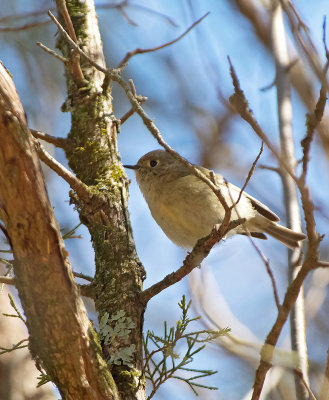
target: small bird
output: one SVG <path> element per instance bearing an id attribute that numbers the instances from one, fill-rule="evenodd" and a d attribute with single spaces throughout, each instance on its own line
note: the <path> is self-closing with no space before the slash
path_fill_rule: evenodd
<path id="1" fill-rule="evenodd" d="M 208 185 L 193 174 L 190 169 L 168 152 L 161 150 L 155 150 L 146 154 L 139 159 L 136 165 L 124 165 L 125 168 L 133 169 L 136 174 L 136 180 L 154 219 L 164 232 L 168 238 L 179 246 L 187 248 L 192 248 L 200 238 L 207 236 L 215 226 L 223 221 L 225 213 L 224 208 L 217 197 Z M 267 239 L 265 233 L 271 236 L 290 248 L 299 247 L 299 242 L 307 237 L 302 233 L 293 231 L 276 223 L 280 218 L 266 206 L 256 199 L 243 191 L 239 202 L 232 208 L 231 221 L 243 218 L 247 221 L 229 232 L 228 236 L 235 234 L 246 235 L 248 230 L 251 236 L 260 239 Z M 236 186 L 227 182 L 220 174 L 215 174 L 215 180 L 229 207 L 238 200 L 241 190 Z M 210 170 L 199 166 L 194 166 L 208 177 L 210 177 Z"/>

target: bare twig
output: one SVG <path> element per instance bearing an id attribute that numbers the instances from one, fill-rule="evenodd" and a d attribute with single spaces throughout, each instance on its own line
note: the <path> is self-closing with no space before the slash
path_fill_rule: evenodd
<path id="1" fill-rule="evenodd" d="M 118 83 L 124 90 L 133 108 L 143 121 L 145 125 L 160 145 L 176 159 L 188 167 L 191 172 L 200 179 L 208 185 L 218 198 L 222 205 L 225 211 L 225 217 L 223 222 L 227 223 L 230 219 L 230 208 L 227 204 L 221 192 L 220 188 L 211 181 L 207 176 L 181 156 L 171 147 L 166 143 L 162 136 L 160 130 L 156 126 L 151 118 L 147 114 L 141 106 L 135 96 L 134 96 L 126 82 L 121 78 L 120 74 L 118 74 L 117 70 L 108 71 L 112 80 Z"/>
<path id="2" fill-rule="evenodd" d="M 306 228 L 309 242 L 304 261 L 296 276 L 287 289 L 282 306 L 279 311 L 277 318 L 268 335 L 261 351 L 261 359 L 257 369 L 253 389 L 252 400 L 258 400 L 260 396 L 267 372 L 271 367 L 271 363 L 273 355 L 273 351 L 269 352 L 267 346 L 270 345 L 274 348 L 276 344 L 283 327 L 286 322 L 290 312 L 296 301 L 300 290 L 306 277 L 310 271 L 316 268 L 318 264 L 318 248 L 322 238 L 318 235 L 314 218 L 314 205 L 310 196 L 309 188 L 305 184 L 304 179 L 297 179 L 297 185 L 301 195 L 301 200 L 304 212 L 306 224 Z"/>
<path id="3" fill-rule="evenodd" d="M 268 274 L 270 278 L 273 290 L 274 297 L 275 301 L 278 311 L 279 311 L 281 306 L 280 303 L 278 293 L 274 276 L 270 266 L 269 260 L 267 259 L 263 253 L 255 243 L 251 236 L 249 238 L 252 244 L 256 251 L 259 255 L 263 262 L 266 268 Z"/>
<path id="4" fill-rule="evenodd" d="M 106 75 L 107 75 L 111 72 L 104 68 L 97 63 L 93 60 L 82 50 L 80 48 L 71 38 L 56 18 L 52 13 L 51 11 L 48 11 L 48 14 L 57 27 L 59 31 L 64 37 L 71 46 L 78 51 L 80 55 L 81 55 L 93 66 L 98 70 L 102 72 Z"/>
<path id="5" fill-rule="evenodd" d="M 263 142 L 262 142 L 260 150 L 256 158 L 253 163 L 251 168 L 248 173 L 248 175 L 245 181 L 243 186 L 240 191 L 237 201 L 231 206 L 232 208 L 236 206 L 239 202 L 243 193 L 251 178 L 253 174 L 257 164 L 263 151 Z"/>
<path id="6" fill-rule="evenodd" d="M 26 24 L 21 26 L 11 27 L 0 27 L 0 32 L 15 32 L 29 29 L 42 26 L 50 23 L 50 21 L 48 19 L 47 21 L 43 21 Z"/>
<path id="7" fill-rule="evenodd" d="M 23 317 L 21 313 L 18 309 L 18 308 L 15 303 L 13 297 L 10 293 L 8 293 L 8 297 L 9 297 L 10 304 L 15 311 L 17 313 L 12 315 L 8 314 L 2 314 L 5 315 L 10 316 L 18 318 L 26 325 L 26 321 Z"/>
<path id="8" fill-rule="evenodd" d="M 64 138 L 59 137 L 55 137 L 43 132 L 36 130 L 30 129 L 30 130 L 32 134 L 35 138 L 43 140 L 60 148 L 65 149 L 67 146 L 67 140 Z"/>
<path id="9" fill-rule="evenodd" d="M 10 348 L 8 348 L 0 347 L 0 355 L 7 353 L 8 353 L 15 350 L 20 349 L 27 347 L 28 347 L 28 344 L 24 345 L 22 344 L 29 341 L 29 339 L 23 339 L 14 345 Z"/>
<path id="10" fill-rule="evenodd" d="M 260 164 L 259 163 L 258 168 L 261 169 L 267 170 L 278 173 L 280 176 L 282 172 L 280 168 L 266 165 Z"/>
<path id="11" fill-rule="evenodd" d="M 157 15 L 164 18 L 172 25 L 177 27 L 178 26 L 176 22 L 170 17 L 167 15 L 156 10 L 151 9 L 142 5 L 130 3 L 129 4 L 127 0 L 123 0 L 122 2 L 115 4 L 108 3 L 104 4 L 100 4 L 96 5 L 97 10 L 98 9 L 112 9 L 114 8 L 119 9 L 120 13 L 124 7 L 131 8 L 140 9 L 147 12 Z"/>
<path id="12" fill-rule="evenodd" d="M 4 276 L 0 276 L 0 283 L 3 284 L 15 285 L 15 278 Z"/>
<path id="13" fill-rule="evenodd" d="M 78 196 L 87 201 L 88 201 L 89 197 L 89 193 L 85 185 L 72 173 L 50 155 L 36 139 L 35 141 L 36 149 L 41 160 L 53 170 L 67 182 L 70 186 L 78 195 Z"/>
<path id="14" fill-rule="evenodd" d="M 71 64 L 72 74 L 77 84 L 81 86 L 84 82 L 84 78 L 80 63 L 80 56 L 78 51 L 74 48 L 71 59 L 72 63 Z M 57 0 L 57 7 L 62 14 L 64 19 L 70 36 L 73 41 L 77 44 L 77 38 L 71 18 L 68 12 L 65 0 Z"/>
<path id="15" fill-rule="evenodd" d="M 230 71 L 234 87 L 235 93 L 231 96 L 229 100 L 232 105 L 244 120 L 249 123 L 249 124 L 257 135 L 267 146 L 279 162 L 279 165 L 283 167 L 295 181 L 297 180 L 296 176 L 291 170 L 284 159 L 281 157 L 279 152 L 275 147 L 269 140 L 267 136 L 259 125 L 257 121 L 250 110 L 248 102 L 243 92 L 240 87 L 239 81 L 232 63 L 229 57 L 228 58 L 230 67 Z"/>
<path id="16" fill-rule="evenodd" d="M 147 97 L 137 95 L 135 87 L 132 79 L 129 79 L 129 82 L 131 90 L 133 94 L 139 102 L 139 104 L 143 104 L 147 99 Z M 134 113 L 135 112 L 133 108 L 131 108 L 127 113 L 120 118 L 121 125 L 129 119 Z"/>
<path id="17" fill-rule="evenodd" d="M 329 267 L 329 262 L 325 261 L 318 261 L 317 265 L 318 267 L 322 267 L 326 268 Z"/>
<path id="18" fill-rule="evenodd" d="M 306 124 L 307 130 L 305 138 L 301 142 L 303 150 L 303 156 L 302 163 L 303 167 L 302 174 L 300 178 L 302 180 L 305 182 L 307 171 L 307 167 L 309 159 L 310 146 L 314 136 L 315 130 L 318 125 L 322 119 L 326 103 L 327 98 L 326 97 L 327 89 L 326 74 L 328 70 L 329 64 L 329 59 L 325 66 L 323 73 L 322 86 L 321 84 L 320 94 L 315 108 L 312 113 L 308 114 L 306 120 Z"/>
<path id="19" fill-rule="evenodd" d="M 40 42 L 35 43 L 43 50 L 47 53 L 53 56 L 66 65 L 66 64 L 70 61 L 53 50 L 44 45 Z"/>
<path id="20" fill-rule="evenodd" d="M 143 54 L 156 51 L 162 49 L 171 45 L 177 42 L 185 36 L 197 25 L 210 14 L 209 13 L 208 11 L 206 14 L 196 21 L 185 31 L 179 36 L 173 40 L 166 43 L 162 45 L 147 49 L 144 49 L 138 48 L 132 51 L 128 52 L 120 63 L 118 67 L 119 68 L 121 68 L 128 63 L 129 60 L 134 56 L 138 54 Z"/>
<path id="21" fill-rule="evenodd" d="M 293 4 L 290 0 L 279 0 L 281 6 L 288 18 L 291 27 L 291 31 L 294 38 L 297 46 L 306 57 L 313 70 L 321 81 L 321 63 L 320 58 L 315 45 L 312 39 L 307 26 L 299 15 L 296 9 Z"/>
<path id="22" fill-rule="evenodd" d="M 81 273 L 75 272 L 73 272 L 73 275 L 76 277 L 86 280 L 90 282 L 93 282 L 93 278 L 87 275 Z"/>
<path id="23" fill-rule="evenodd" d="M 329 61 L 329 51 L 327 46 L 326 35 L 326 16 L 324 16 L 323 23 L 323 36 L 322 38 L 324 47 L 327 60 Z"/>
<path id="24" fill-rule="evenodd" d="M 212 247 L 224 237 L 227 233 L 229 231 L 244 223 L 245 218 L 230 222 L 226 227 L 223 222 L 218 230 L 216 226 L 208 236 L 199 240 L 194 247 L 191 253 L 188 254 L 183 262 L 183 265 L 176 271 L 168 275 L 162 280 L 143 291 L 139 298 L 142 304 L 146 305 L 149 300 L 162 291 L 176 283 L 182 279 L 187 275 L 195 268 L 199 266 L 203 260 L 209 253 Z"/>
<path id="25" fill-rule="evenodd" d="M 271 280 L 272 285 L 273 289 L 274 297 L 277 308 L 280 309 L 280 304 L 276 285 L 274 277 L 270 267 L 269 261 L 261 251 L 255 243 L 247 227 L 243 224 L 246 233 L 252 245 L 255 249 L 261 258 L 263 262 L 266 267 L 267 272 Z M 263 151 L 263 142 L 262 142 L 260 150 L 249 171 L 248 175 L 242 188 L 240 191 L 239 196 L 235 203 L 233 199 L 230 192 L 228 184 L 227 185 L 228 191 L 231 198 L 232 205 L 231 208 L 235 208 L 235 211 L 240 219 L 241 217 L 236 206 L 240 200 L 243 193 L 255 169 L 261 155 Z"/>

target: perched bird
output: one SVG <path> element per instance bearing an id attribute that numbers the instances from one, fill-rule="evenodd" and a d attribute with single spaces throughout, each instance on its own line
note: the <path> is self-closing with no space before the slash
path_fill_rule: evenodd
<path id="1" fill-rule="evenodd" d="M 224 208 L 217 197 L 208 185 L 193 174 L 189 168 L 166 151 L 156 150 L 148 153 L 139 159 L 136 165 L 125 165 L 125 167 L 135 171 L 138 185 L 150 209 L 152 216 L 170 240 L 182 247 L 192 248 L 200 238 L 207 236 L 215 225 L 222 223 L 225 213 Z M 247 219 L 245 223 L 230 231 L 227 235 L 238 234 L 246 234 L 246 228 L 254 238 L 267 239 L 265 232 L 290 248 L 298 247 L 300 241 L 304 240 L 306 236 L 302 233 L 291 230 L 276 223 L 280 218 L 266 206 L 256 199 L 245 192 L 243 192 L 239 201 L 232 210 L 231 221 L 242 218 Z M 227 183 L 221 175 L 215 174 L 215 180 L 229 207 L 238 200 L 241 189 L 230 183 Z M 208 177 L 210 177 L 210 171 L 204 167 L 195 166 Z"/>

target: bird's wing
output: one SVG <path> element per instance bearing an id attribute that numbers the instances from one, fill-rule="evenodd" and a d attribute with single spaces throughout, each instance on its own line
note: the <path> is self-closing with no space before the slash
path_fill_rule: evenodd
<path id="1" fill-rule="evenodd" d="M 271 221 L 276 222 L 277 222 L 281 219 L 278 216 L 265 205 L 255 198 L 250 195 L 244 191 L 243 194 L 246 198 L 248 198 L 253 208 L 260 214 L 264 217 Z M 236 186 L 231 183 L 225 181 L 225 179 L 221 176 L 217 174 L 216 175 L 216 176 L 218 184 L 228 187 L 228 189 L 238 193 L 242 190 L 240 188 Z"/>
<path id="2" fill-rule="evenodd" d="M 253 197 L 248 194 L 244 192 L 245 196 L 249 199 L 254 209 L 260 213 L 258 214 L 260 214 L 271 221 L 276 222 L 280 221 L 280 218 L 272 211 L 266 206 L 262 203 Z"/>

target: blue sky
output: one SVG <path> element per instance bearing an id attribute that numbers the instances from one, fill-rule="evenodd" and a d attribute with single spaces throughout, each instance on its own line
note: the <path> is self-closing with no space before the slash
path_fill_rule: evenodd
<path id="1" fill-rule="evenodd" d="M 149 1 L 145 2 L 134 1 L 132 5 L 142 5 L 162 13 L 174 20 L 176 25 L 170 24 L 167 18 L 134 6 L 126 9 L 128 16 L 137 26 L 130 24 L 117 9 L 99 10 L 98 15 L 108 66 L 115 67 L 128 51 L 138 47 L 148 48 L 162 44 L 178 36 L 197 19 L 210 10 L 210 15 L 178 43 L 154 53 L 138 55 L 131 60 L 123 77 L 133 79 L 138 93 L 148 97 L 145 108 L 160 129 L 166 141 L 191 162 L 200 163 L 202 146 L 196 134 L 197 130 L 206 136 L 212 123 L 224 109 L 218 99 L 218 88 L 226 101 L 233 92 L 227 59 L 228 54 L 236 69 L 241 85 L 260 124 L 274 143 L 278 144 L 278 135 L 275 90 L 259 91 L 274 80 L 275 66 L 262 46 L 258 44 L 248 22 L 226 0 L 182 1 Z M 55 49 L 55 27 L 49 25 L 24 32 L 0 34 L 1 58 L 6 67 L 11 71 L 32 128 L 43 130 L 55 136 L 65 136 L 70 128 L 70 115 L 61 113 L 60 106 L 65 100 L 65 85 L 62 65 L 34 45 L 37 40 Z M 274 320 L 276 311 L 271 284 L 262 262 L 246 238 L 235 237 L 220 244 L 202 264 L 202 269 L 193 273 L 194 282 L 201 281 L 202 270 L 206 281 L 215 283 L 204 289 L 209 302 L 220 294 L 234 315 L 262 343 Z M 129 209 L 138 254 L 147 272 L 146 288 L 180 266 L 187 253 L 170 242 L 153 220 L 136 184 L 133 172 L 127 171 L 131 180 Z M 260 148 L 260 142 L 249 126 L 235 117 L 226 133 L 221 147 L 213 154 L 211 167 L 239 186 L 243 184 L 248 171 Z M 252 385 L 253 369 L 220 348 L 213 347 L 199 356 L 195 365 L 219 370 L 218 374 L 205 381 L 219 387 L 219 391 L 203 394 L 206 399 L 242 399 Z M 321 210 L 316 214 L 319 233 L 328 233 L 328 162 L 317 139 L 311 151 L 312 160 L 308 179 L 316 204 Z M 164 318 L 172 325 L 179 317 L 178 302 L 183 294 L 191 294 L 187 278 L 178 284 L 166 290 L 149 303 L 145 318 L 145 328 L 161 333 Z M 159 147 L 136 114 L 122 126 L 118 139 L 119 149 L 123 163 L 133 164 L 145 153 Z M 280 178 L 271 172 L 257 169 L 246 191 L 268 204 L 285 221 Z M 78 224 L 78 217 L 69 204 L 68 186 L 47 170 L 48 189 L 60 226 L 69 229 Z M 322 41 L 322 23 L 328 9 L 327 1 L 312 2 L 300 0 L 293 3 L 309 28 L 314 41 L 323 57 Z M 84 239 L 66 241 L 74 270 L 92 275 L 94 270 L 93 252 L 87 230 L 82 226 L 78 231 Z M 271 239 L 258 245 L 270 259 L 281 299 L 286 289 L 286 252 L 283 246 Z M 305 109 L 293 91 L 293 125 L 297 159 L 302 155 L 299 144 L 305 133 Z M 313 340 L 308 335 L 310 356 L 322 364 L 325 359 L 326 345 L 323 341 L 323 335 L 314 323 L 310 328 Z M 159 392 L 158 398 L 190 399 L 195 396 L 179 383 L 167 383 Z M 31 11 L 40 6 L 40 2 L 32 1 L 26 6 L 25 2 L 17 1 L 0 7 L 1 15 L 13 14 L 13 3 L 17 12 Z M 131 108 L 120 88 L 113 87 L 114 109 L 118 118 Z M 274 165 L 274 159 L 266 148 L 260 163 Z M 62 150 L 51 149 L 59 161 L 67 165 Z M 279 342 L 286 342 L 289 335 L 286 327 Z M 52 2 L 43 1 L 45 8 L 53 6 Z M 310 77 L 319 88 L 315 78 L 310 71 Z M 225 318 L 218 309 L 218 319 Z M 306 288 L 310 287 L 312 282 L 309 278 Z M 264 2 L 258 1 L 258 6 L 263 7 Z M 290 38 L 290 47 L 295 45 Z"/>

